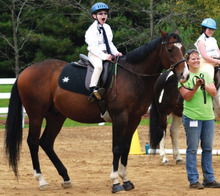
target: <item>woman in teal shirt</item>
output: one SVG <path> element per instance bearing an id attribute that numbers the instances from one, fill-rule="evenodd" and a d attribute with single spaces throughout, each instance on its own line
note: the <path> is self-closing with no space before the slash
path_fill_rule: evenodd
<path id="1" fill-rule="evenodd" d="M 189 50 L 186 54 L 186 60 L 189 67 L 190 74 L 190 78 L 184 85 L 184 87 L 179 84 L 179 90 L 184 100 L 184 104 L 183 115 L 182 119 L 186 135 L 187 142 L 186 159 L 186 164 L 187 176 L 190 184 L 190 188 L 203 189 L 204 187 L 215 188 L 220 188 L 220 183 L 216 182 L 212 166 L 212 151 L 214 136 L 215 125 L 214 120 L 215 118 L 213 109 L 212 96 L 216 96 L 217 92 L 213 80 L 209 74 L 200 72 L 199 70 L 200 64 L 200 60 L 199 53 L 195 50 Z M 199 142 L 201 140 L 202 155 L 201 156 L 201 164 L 203 175 L 203 185 L 199 181 L 199 175 L 197 169 L 197 153 Z"/>

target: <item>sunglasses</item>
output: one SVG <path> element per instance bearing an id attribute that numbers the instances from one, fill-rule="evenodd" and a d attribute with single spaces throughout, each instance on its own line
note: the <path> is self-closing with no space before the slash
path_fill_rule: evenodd
<path id="1" fill-rule="evenodd" d="M 106 12 L 99 12 L 101 13 L 97 13 L 97 15 L 108 15 L 108 13 Z"/>
<path id="2" fill-rule="evenodd" d="M 189 50 L 185 53 L 190 54 L 194 52 L 198 53 L 198 51 L 194 49 L 191 49 Z"/>
<path id="3" fill-rule="evenodd" d="M 190 54 L 195 53 L 199 54 L 197 50 L 193 49 L 191 49 L 187 51 L 185 55 L 185 59 L 188 60 L 189 60 L 189 58 Z"/>

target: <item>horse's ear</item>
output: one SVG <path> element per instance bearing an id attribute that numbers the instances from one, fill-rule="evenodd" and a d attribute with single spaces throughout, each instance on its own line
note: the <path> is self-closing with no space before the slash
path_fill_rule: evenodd
<path id="1" fill-rule="evenodd" d="M 162 30 L 160 30 L 162 38 L 164 39 L 162 40 L 165 40 L 167 36 L 166 32 L 165 32 Z"/>
<path id="2" fill-rule="evenodd" d="M 177 28 L 175 31 L 175 34 L 179 35 L 179 30 Z"/>

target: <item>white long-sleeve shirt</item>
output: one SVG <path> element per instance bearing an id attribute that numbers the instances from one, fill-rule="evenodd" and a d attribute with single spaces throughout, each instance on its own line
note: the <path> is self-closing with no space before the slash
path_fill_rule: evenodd
<path id="1" fill-rule="evenodd" d="M 88 29 L 85 34 L 85 41 L 88 45 L 87 49 L 89 51 L 103 60 L 106 60 L 108 56 L 109 55 L 102 51 L 106 51 L 106 45 L 104 42 L 103 33 L 101 29 L 100 30 L 101 25 L 95 20 L 91 26 Z M 111 51 L 111 52 L 113 55 L 117 55 L 119 53 L 112 41 L 113 37 L 113 34 L 111 28 L 108 24 L 105 23 L 103 26 L 105 30 L 108 40 Z"/>

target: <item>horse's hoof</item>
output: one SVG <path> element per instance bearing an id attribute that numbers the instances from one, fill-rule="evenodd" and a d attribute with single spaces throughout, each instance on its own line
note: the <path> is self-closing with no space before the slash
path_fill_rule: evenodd
<path id="1" fill-rule="evenodd" d="M 71 186 L 71 181 L 70 180 L 68 181 L 63 181 L 61 184 L 64 189 L 67 188 L 71 187 L 72 185 Z"/>
<path id="2" fill-rule="evenodd" d="M 120 183 L 116 184 L 113 184 L 112 191 L 112 193 L 121 192 L 119 191 L 124 191 L 123 185 L 122 187 L 120 184 Z"/>
<path id="3" fill-rule="evenodd" d="M 122 186 L 123 186 L 124 190 L 127 191 L 134 189 L 134 186 L 132 182 L 128 181 L 126 182 L 124 182 Z"/>
<path id="4" fill-rule="evenodd" d="M 162 165 L 167 166 L 169 165 L 169 160 L 166 160 L 162 162 Z"/>
<path id="5" fill-rule="evenodd" d="M 39 186 L 39 190 L 44 191 L 42 190 L 46 190 L 46 189 L 48 185 L 49 184 L 44 184 Z"/>
<path id="6" fill-rule="evenodd" d="M 185 164 L 184 160 L 180 159 L 178 159 L 177 161 L 176 159 L 176 164 L 180 165 Z"/>

